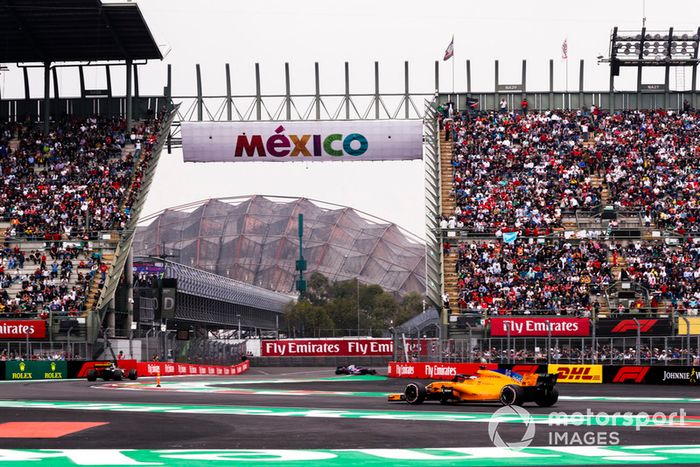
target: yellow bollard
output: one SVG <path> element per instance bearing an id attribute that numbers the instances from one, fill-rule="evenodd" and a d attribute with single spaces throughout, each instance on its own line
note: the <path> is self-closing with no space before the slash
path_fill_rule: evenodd
<path id="1" fill-rule="evenodd" d="M 159 369 L 157 372 L 156 379 L 156 387 L 161 387 L 160 373 Z"/>

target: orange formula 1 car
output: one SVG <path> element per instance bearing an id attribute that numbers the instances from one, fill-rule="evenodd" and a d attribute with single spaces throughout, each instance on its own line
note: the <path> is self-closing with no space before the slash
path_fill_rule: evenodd
<path id="1" fill-rule="evenodd" d="M 420 404 L 426 401 L 438 401 L 444 404 L 466 402 L 499 402 L 505 405 L 521 405 L 527 402 L 535 402 L 538 406 L 547 407 L 554 405 L 558 399 L 558 391 L 555 386 L 558 374 L 531 374 L 521 375 L 508 370 L 489 370 L 481 367 L 474 375 L 457 375 L 450 381 L 436 381 L 426 385 L 419 382 L 410 382 L 403 393 L 389 394 L 388 401 L 404 401 L 410 404 Z"/>

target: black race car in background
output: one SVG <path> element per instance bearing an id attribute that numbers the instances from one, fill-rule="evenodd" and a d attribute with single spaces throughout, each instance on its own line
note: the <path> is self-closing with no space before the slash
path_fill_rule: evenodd
<path id="1" fill-rule="evenodd" d="M 125 370 L 118 367 L 112 362 L 105 361 L 107 362 L 95 362 L 92 368 L 88 370 L 86 376 L 88 381 L 96 381 L 99 377 L 107 381 L 109 380 L 120 381 L 126 376 L 131 380 L 136 380 L 138 376 L 136 369 L 130 369 L 127 373 Z"/>
<path id="2" fill-rule="evenodd" d="M 376 375 L 376 370 L 357 366 L 353 365 L 346 366 L 338 366 L 335 371 L 335 375 Z"/>

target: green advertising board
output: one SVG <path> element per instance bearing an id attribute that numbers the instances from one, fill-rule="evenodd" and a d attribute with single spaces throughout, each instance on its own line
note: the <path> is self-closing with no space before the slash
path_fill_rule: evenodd
<path id="1" fill-rule="evenodd" d="M 52 379 L 65 379 L 67 376 L 67 365 L 65 361 L 7 361 L 5 364 L 5 380 L 29 380 Z"/>

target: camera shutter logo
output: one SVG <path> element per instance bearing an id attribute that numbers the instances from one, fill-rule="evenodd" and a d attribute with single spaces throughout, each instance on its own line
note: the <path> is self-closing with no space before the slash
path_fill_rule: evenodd
<path id="1" fill-rule="evenodd" d="M 490 439 L 496 447 L 507 448 L 517 451 L 521 450 L 529 446 L 534 439 L 536 429 L 534 420 L 529 412 L 524 408 L 517 406 L 505 406 L 495 411 L 488 424 L 488 431 Z M 499 428 L 502 423 L 512 426 L 522 424 L 525 426 L 525 431 L 520 440 L 510 441 L 512 440 L 505 440 Z"/>

